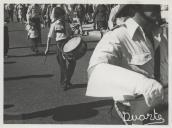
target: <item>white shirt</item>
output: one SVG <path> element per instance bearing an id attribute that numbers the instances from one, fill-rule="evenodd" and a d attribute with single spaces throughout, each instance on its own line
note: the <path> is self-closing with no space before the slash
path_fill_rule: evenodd
<path id="1" fill-rule="evenodd" d="M 65 29 L 66 29 L 63 24 L 62 21 L 58 20 L 55 21 L 55 22 L 51 24 L 50 29 L 48 35 L 49 38 L 54 38 L 55 36 L 56 41 L 63 40 L 61 39 L 66 39 L 67 37 L 67 35 L 65 33 Z M 62 32 L 57 32 L 60 31 Z"/>
<path id="2" fill-rule="evenodd" d="M 29 39 L 30 38 L 38 38 L 38 30 L 29 25 L 26 25 L 26 29 L 28 32 Z"/>
<path id="3" fill-rule="evenodd" d="M 135 90 L 142 90 L 143 87 L 146 86 L 146 80 L 148 84 L 149 78 L 154 78 L 154 51 L 160 43 L 161 40 L 157 39 L 157 35 L 153 35 L 154 39 L 154 49 L 152 44 L 150 41 L 145 35 L 142 29 L 133 19 L 129 18 L 125 23 L 123 27 L 116 28 L 116 29 L 105 34 L 101 40 L 97 45 L 92 55 L 89 63 L 88 72 L 89 79 L 87 89 L 86 96 L 105 97 L 112 97 L 116 100 L 123 100 L 127 97 L 132 97 L 140 92 Z"/>
<path id="4" fill-rule="evenodd" d="M 106 34 L 96 47 L 90 60 L 88 71 L 92 67 L 100 63 L 107 63 L 115 65 L 119 65 L 128 69 L 132 70 L 136 70 L 131 66 L 136 65 L 138 70 L 136 72 L 142 71 L 150 77 L 153 77 L 154 71 L 154 61 L 152 56 L 154 56 L 154 53 L 152 45 L 149 40 L 145 35 L 142 29 L 134 20 L 130 18 L 125 23 L 126 27 L 123 27 L 117 28 L 113 31 L 110 32 Z M 126 44 L 124 44 L 117 38 L 120 37 L 125 39 Z"/>

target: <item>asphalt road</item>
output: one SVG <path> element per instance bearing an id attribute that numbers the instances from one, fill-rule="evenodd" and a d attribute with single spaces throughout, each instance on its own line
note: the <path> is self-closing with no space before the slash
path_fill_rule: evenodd
<path id="1" fill-rule="evenodd" d="M 59 67 L 56 58 L 55 50 L 56 50 L 55 42 L 52 43 L 48 57 L 46 62 L 44 65 L 44 56 L 42 55 L 35 56 L 32 52 L 29 47 L 29 43 L 26 37 L 27 33 L 25 29 L 23 24 L 17 23 L 9 23 L 10 48 L 8 54 L 9 57 L 4 59 L 4 123 L 7 124 L 122 124 L 121 120 L 118 117 L 115 113 L 112 117 L 109 111 L 112 104 L 112 100 L 105 98 L 97 98 L 89 97 L 85 96 L 86 89 L 87 85 L 87 69 L 89 60 L 92 53 L 97 43 L 100 38 L 100 33 L 97 31 L 90 31 L 88 36 L 82 37 L 86 42 L 88 46 L 87 52 L 81 59 L 77 61 L 77 65 L 72 79 L 73 86 L 69 90 L 65 91 L 60 87 L 59 80 Z M 44 45 L 47 38 L 48 28 L 42 29 L 42 39 Z M 84 29 L 92 30 L 92 25 L 85 25 Z M 45 47 L 40 47 L 40 49 L 43 53 Z"/>

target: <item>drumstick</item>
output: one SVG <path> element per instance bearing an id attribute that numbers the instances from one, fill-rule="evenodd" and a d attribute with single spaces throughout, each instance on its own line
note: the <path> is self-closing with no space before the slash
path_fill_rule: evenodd
<path id="1" fill-rule="evenodd" d="M 45 57 L 43 59 L 43 64 L 45 64 L 47 59 L 47 54 L 45 54 Z"/>

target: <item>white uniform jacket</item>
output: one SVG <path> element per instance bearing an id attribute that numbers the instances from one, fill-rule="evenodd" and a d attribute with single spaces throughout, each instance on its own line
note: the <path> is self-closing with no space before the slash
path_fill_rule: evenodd
<path id="1" fill-rule="evenodd" d="M 131 18 L 128 18 L 124 24 L 124 25 L 111 31 L 104 35 L 100 42 L 97 45 L 92 55 L 89 63 L 88 72 L 88 84 L 86 94 L 87 96 L 100 97 L 112 97 L 116 100 L 122 101 L 128 99 L 133 99 L 136 95 L 141 94 L 141 90 L 149 85 L 149 78 L 154 78 L 154 52 L 158 45 L 162 42 L 161 37 L 159 33 L 153 33 L 153 42 L 150 41 L 145 35 L 142 28 Z"/>

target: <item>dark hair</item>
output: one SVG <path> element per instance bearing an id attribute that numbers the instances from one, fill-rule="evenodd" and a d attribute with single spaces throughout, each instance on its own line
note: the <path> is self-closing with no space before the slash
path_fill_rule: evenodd
<path id="1" fill-rule="evenodd" d="M 60 17 L 65 15 L 65 12 L 63 8 L 59 7 L 55 7 L 54 10 L 55 8 L 54 12 L 54 16 L 57 18 L 61 18 Z"/>
<path id="2" fill-rule="evenodd" d="M 120 10 L 118 11 L 120 11 L 117 15 L 118 18 L 123 17 L 133 17 L 135 13 L 135 6 L 133 5 L 124 5 L 124 7 Z M 123 6 L 123 5 L 122 4 L 122 6 Z"/>
<path id="3" fill-rule="evenodd" d="M 135 10 L 139 12 L 143 12 L 144 10 L 143 11 L 143 6 L 145 6 L 149 7 L 153 6 L 154 10 L 156 10 L 158 12 L 159 11 L 160 13 L 161 9 L 160 5 L 144 5 L 138 4 L 136 5 L 135 6 Z"/>
<path id="4" fill-rule="evenodd" d="M 160 24 L 158 25 L 162 24 L 161 14 L 159 13 L 161 13 L 161 9 L 160 5 L 136 5 L 135 10 L 135 11 L 140 13 L 142 16 L 148 20 L 150 20 L 145 16 L 144 12 L 144 8 L 142 7 L 147 6 L 149 9 L 151 6 L 151 10 L 152 9 L 156 12 L 158 17 L 157 22 L 157 24 Z"/>

